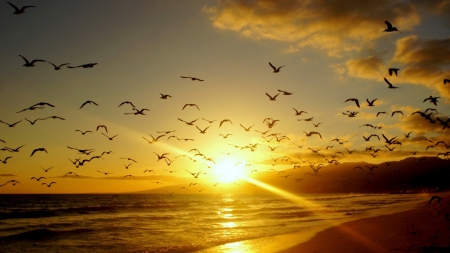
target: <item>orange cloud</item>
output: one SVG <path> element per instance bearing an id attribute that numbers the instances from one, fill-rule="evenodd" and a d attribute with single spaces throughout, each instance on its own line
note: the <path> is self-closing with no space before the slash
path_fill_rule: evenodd
<path id="1" fill-rule="evenodd" d="M 385 35 L 383 31 L 386 27 L 382 19 L 387 19 L 401 30 L 406 31 L 417 25 L 420 21 L 415 5 L 401 1 L 371 0 L 362 2 L 355 0 L 311 1 L 289 0 L 282 1 L 264 0 L 249 1 L 243 0 L 223 0 L 213 7 L 205 7 L 204 11 L 210 14 L 214 26 L 221 29 L 234 31 L 246 37 L 258 40 L 267 39 L 285 42 L 289 43 L 287 51 L 294 52 L 307 46 L 327 51 L 329 56 L 342 56 L 343 52 L 358 51 L 371 46 L 375 40 Z"/>

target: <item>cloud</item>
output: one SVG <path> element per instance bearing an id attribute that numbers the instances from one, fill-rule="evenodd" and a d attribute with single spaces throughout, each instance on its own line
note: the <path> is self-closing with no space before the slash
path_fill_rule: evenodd
<path id="1" fill-rule="evenodd" d="M 382 19 L 387 19 L 401 30 L 405 31 L 410 30 L 417 25 L 420 21 L 415 5 L 405 1 L 370 0 L 362 2 L 357 0 L 304 1 L 298 0 L 286 0 L 282 1 L 266 0 L 220 0 L 216 6 L 204 8 L 204 11 L 210 14 L 210 18 L 214 26 L 220 29 L 238 32 L 242 36 L 257 40 L 266 39 L 288 43 L 286 52 L 295 52 L 304 47 L 311 47 L 327 51 L 329 56 L 342 56 L 343 52 L 357 51 L 374 46 L 373 42 L 386 34 L 382 32 L 386 27 Z"/>
<path id="2" fill-rule="evenodd" d="M 361 58 L 351 59 L 346 62 L 348 76 L 357 77 L 365 79 L 374 79 L 376 80 L 386 72 L 386 68 L 383 63 L 383 61 L 380 57 L 376 56 L 370 56 L 365 58 Z"/>
<path id="3" fill-rule="evenodd" d="M 399 63 L 405 65 L 404 69 L 401 73 L 401 81 L 403 82 L 422 85 L 437 91 L 443 96 L 450 99 L 450 86 L 445 86 L 443 83 L 443 79 L 450 78 L 450 58 L 447 56 L 450 55 L 450 39 L 421 40 L 416 35 L 411 35 L 397 41 L 395 55 L 392 60 L 393 63 Z"/>
<path id="4" fill-rule="evenodd" d="M 0 174 L 0 177 L 18 177 L 18 175 L 12 174 Z"/>

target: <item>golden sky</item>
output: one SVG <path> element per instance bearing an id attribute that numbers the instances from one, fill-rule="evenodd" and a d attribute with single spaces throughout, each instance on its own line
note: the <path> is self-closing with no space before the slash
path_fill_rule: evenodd
<path id="1" fill-rule="evenodd" d="M 415 112 L 433 108 L 431 119 L 447 121 L 449 110 L 450 84 L 444 85 L 443 80 L 449 78 L 450 42 L 448 38 L 450 1 L 293 1 L 245 0 L 209 1 L 121 1 L 20 1 L 11 2 L 17 6 L 36 5 L 25 9 L 24 14 L 13 14 L 14 10 L 7 2 L 0 9 L 2 37 L 0 79 L 0 120 L 10 124 L 23 120 L 12 128 L 5 124 L 0 124 L 0 145 L 14 149 L 23 145 L 19 152 L 1 151 L 0 158 L 13 157 L 0 164 L 0 185 L 15 179 L 21 184 L 0 186 L 0 193 L 131 192 L 184 183 L 186 178 L 225 183 L 222 173 L 235 170 L 249 177 L 251 170 L 266 171 L 275 166 L 280 170 L 291 168 L 295 165 L 308 166 L 299 159 L 325 164 L 338 151 L 346 154 L 338 158 L 340 163 L 362 161 L 376 163 L 407 158 L 414 150 L 423 156 L 434 156 L 447 150 L 443 145 L 425 149 L 441 140 L 450 144 L 449 130 L 438 122 L 431 123 Z M 88 159 L 105 151 L 114 151 L 77 168 L 69 159 Z M 68 68 L 64 66 L 57 72 L 49 62 L 76 66 L 89 63 L 99 63 L 92 68 Z M 388 149 L 382 135 L 402 142 L 391 153 Z M 129 104 L 119 105 L 125 101 L 131 101 L 137 109 L 150 109 L 143 115 L 125 114 L 135 112 Z M 40 102 L 50 103 L 55 106 L 19 112 Z M 25 63 L 19 54 L 30 60 L 41 59 L 48 62 L 36 62 L 34 67 L 21 66 Z M 160 138 L 158 142 L 149 144 L 143 137 L 150 140 L 166 131 L 175 131 Z M 386 19 L 401 32 L 384 32 Z M 383 150 L 375 158 L 365 149 L 370 146 Z M 90 155 L 80 154 L 68 147 L 94 150 Z M 163 158 L 157 162 L 157 155 L 163 154 L 174 163 L 168 166 Z M 437 105 L 424 100 L 430 96 L 439 97 Z M 382 140 L 374 138 L 367 142 L 362 138 L 376 133 Z M 398 75 L 389 76 L 388 68 L 399 68 Z M 65 118 L 39 120 L 33 125 L 27 122 L 53 116 Z M 274 73 L 268 62 L 277 67 L 283 66 L 278 73 Z M 358 112 L 354 118 L 342 114 L 348 111 Z M 90 99 L 99 105 L 89 104 L 80 109 L 81 105 Z M 263 121 L 277 120 L 272 129 Z M 389 89 L 384 77 L 399 89 Z M 197 77 L 205 81 L 194 81 L 179 76 Z M 48 153 L 39 151 L 30 156 L 33 150 L 44 147 Z M 29 178 L 41 176 L 48 178 L 38 182 Z M 359 99 L 360 108 L 353 101 L 345 102 L 349 98 Z M 279 141 L 269 134 L 289 137 Z M 322 139 L 317 135 L 307 136 L 310 131 L 320 132 Z M 377 99 L 371 108 L 365 100 Z M 95 130 L 100 125 L 107 125 L 108 133 L 103 129 Z M 40 183 L 58 182 L 49 188 Z M 70 176 L 62 177 L 69 172 L 77 173 L 79 177 Z M 161 94 L 170 94 L 169 98 L 161 100 Z M 266 94 L 273 96 L 279 94 L 274 102 Z M 308 112 L 295 116 L 295 110 Z M 218 124 L 225 119 L 230 119 L 231 123 Z M 75 130 L 92 131 L 83 135 Z M 190 122 L 197 119 L 191 126 L 178 119 Z M 253 151 L 243 146 L 256 145 Z M 290 161 L 276 162 L 286 156 Z M 195 179 L 189 172 L 200 173 Z M 395 110 L 404 113 L 390 116 Z M 103 134 L 116 137 L 111 141 Z M 121 158 L 133 158 L 136 163 Z M 219 135 L 232 134 L 226 139 Z M 54 167 L 46 172 L 41 168 Z M 332 140 L 341 138 L 342 144 Z M 363 124 L 381 127 L 375 129 Z M 310 122 L 298 120 L 312 118 Z M 350 155 L 347 150 L 357 150 Z"/>

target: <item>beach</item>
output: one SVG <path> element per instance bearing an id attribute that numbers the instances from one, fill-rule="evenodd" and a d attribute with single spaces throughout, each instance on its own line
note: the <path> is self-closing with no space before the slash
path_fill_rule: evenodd
<path id="1" fill-rule="evenodd" d="M 374 210 L 360 214 L 350 215 L 344 219 L 336 220 L 327 225 L 317 226 L 295 233 L 230 243 L 198 252 L 200 253 L 257 253 L 348 253 L 386 253 L 390 252 L 403 253 L 417 252 L 422 253 L 450 253 L 450 193 L 439 193 L 433 195 L 425 194 L 419 195 L 421 200 Z M 434 195 L 444 198 L 439 204 L 435 199 L 431 204 L 427 204 L 429 200 Z"/>
<path id="2" fill-rule="evenodd" d="M 324 253 L 331 252 L 336 253 L 369 252 L 373 253 L 396 252 L 402 253 L 413 252 L 437 252 L 439 253 L 450 252 L 450 193 L 436 194 L 444 199 L 439 203 L 434 201 L 430 204 L 426 201 L 421 202 L 413 209 L 392 214 L 384 215 L 356 220 L 338 225 L 317 233 L 314 237 L 307 241 L 290 248 L 277 252 L 280 253 L 292 253 L 296 252 L 313 253 Z"/>

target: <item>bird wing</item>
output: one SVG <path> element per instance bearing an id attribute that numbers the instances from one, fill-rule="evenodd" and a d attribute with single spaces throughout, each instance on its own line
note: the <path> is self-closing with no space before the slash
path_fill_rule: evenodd
<path id="1" fill-rule="evenodd" d="M 384 80 L 389 86 L 389 87 L 393 87 L 393 86 L 385 77 Z"/>
<path id="2" fill-rule="evenodd" d="M 274 69 L 272 70 L 276 71 L 276 67 L 274 66 L 269 62 L 269 65 Z"/>
<path id="3" fill-rule="evenodd" d="M 16 11 L 19 11 L 19 8 L 13 4 L 9 2 L 6 2 L 13 7 Z"/>
<path id="4" fill-rule="evenodd" d="M 386 20 L 384 21 L 387 26 L 387 29 L 392 29 L 393 27 L 391 23 Z"/>

